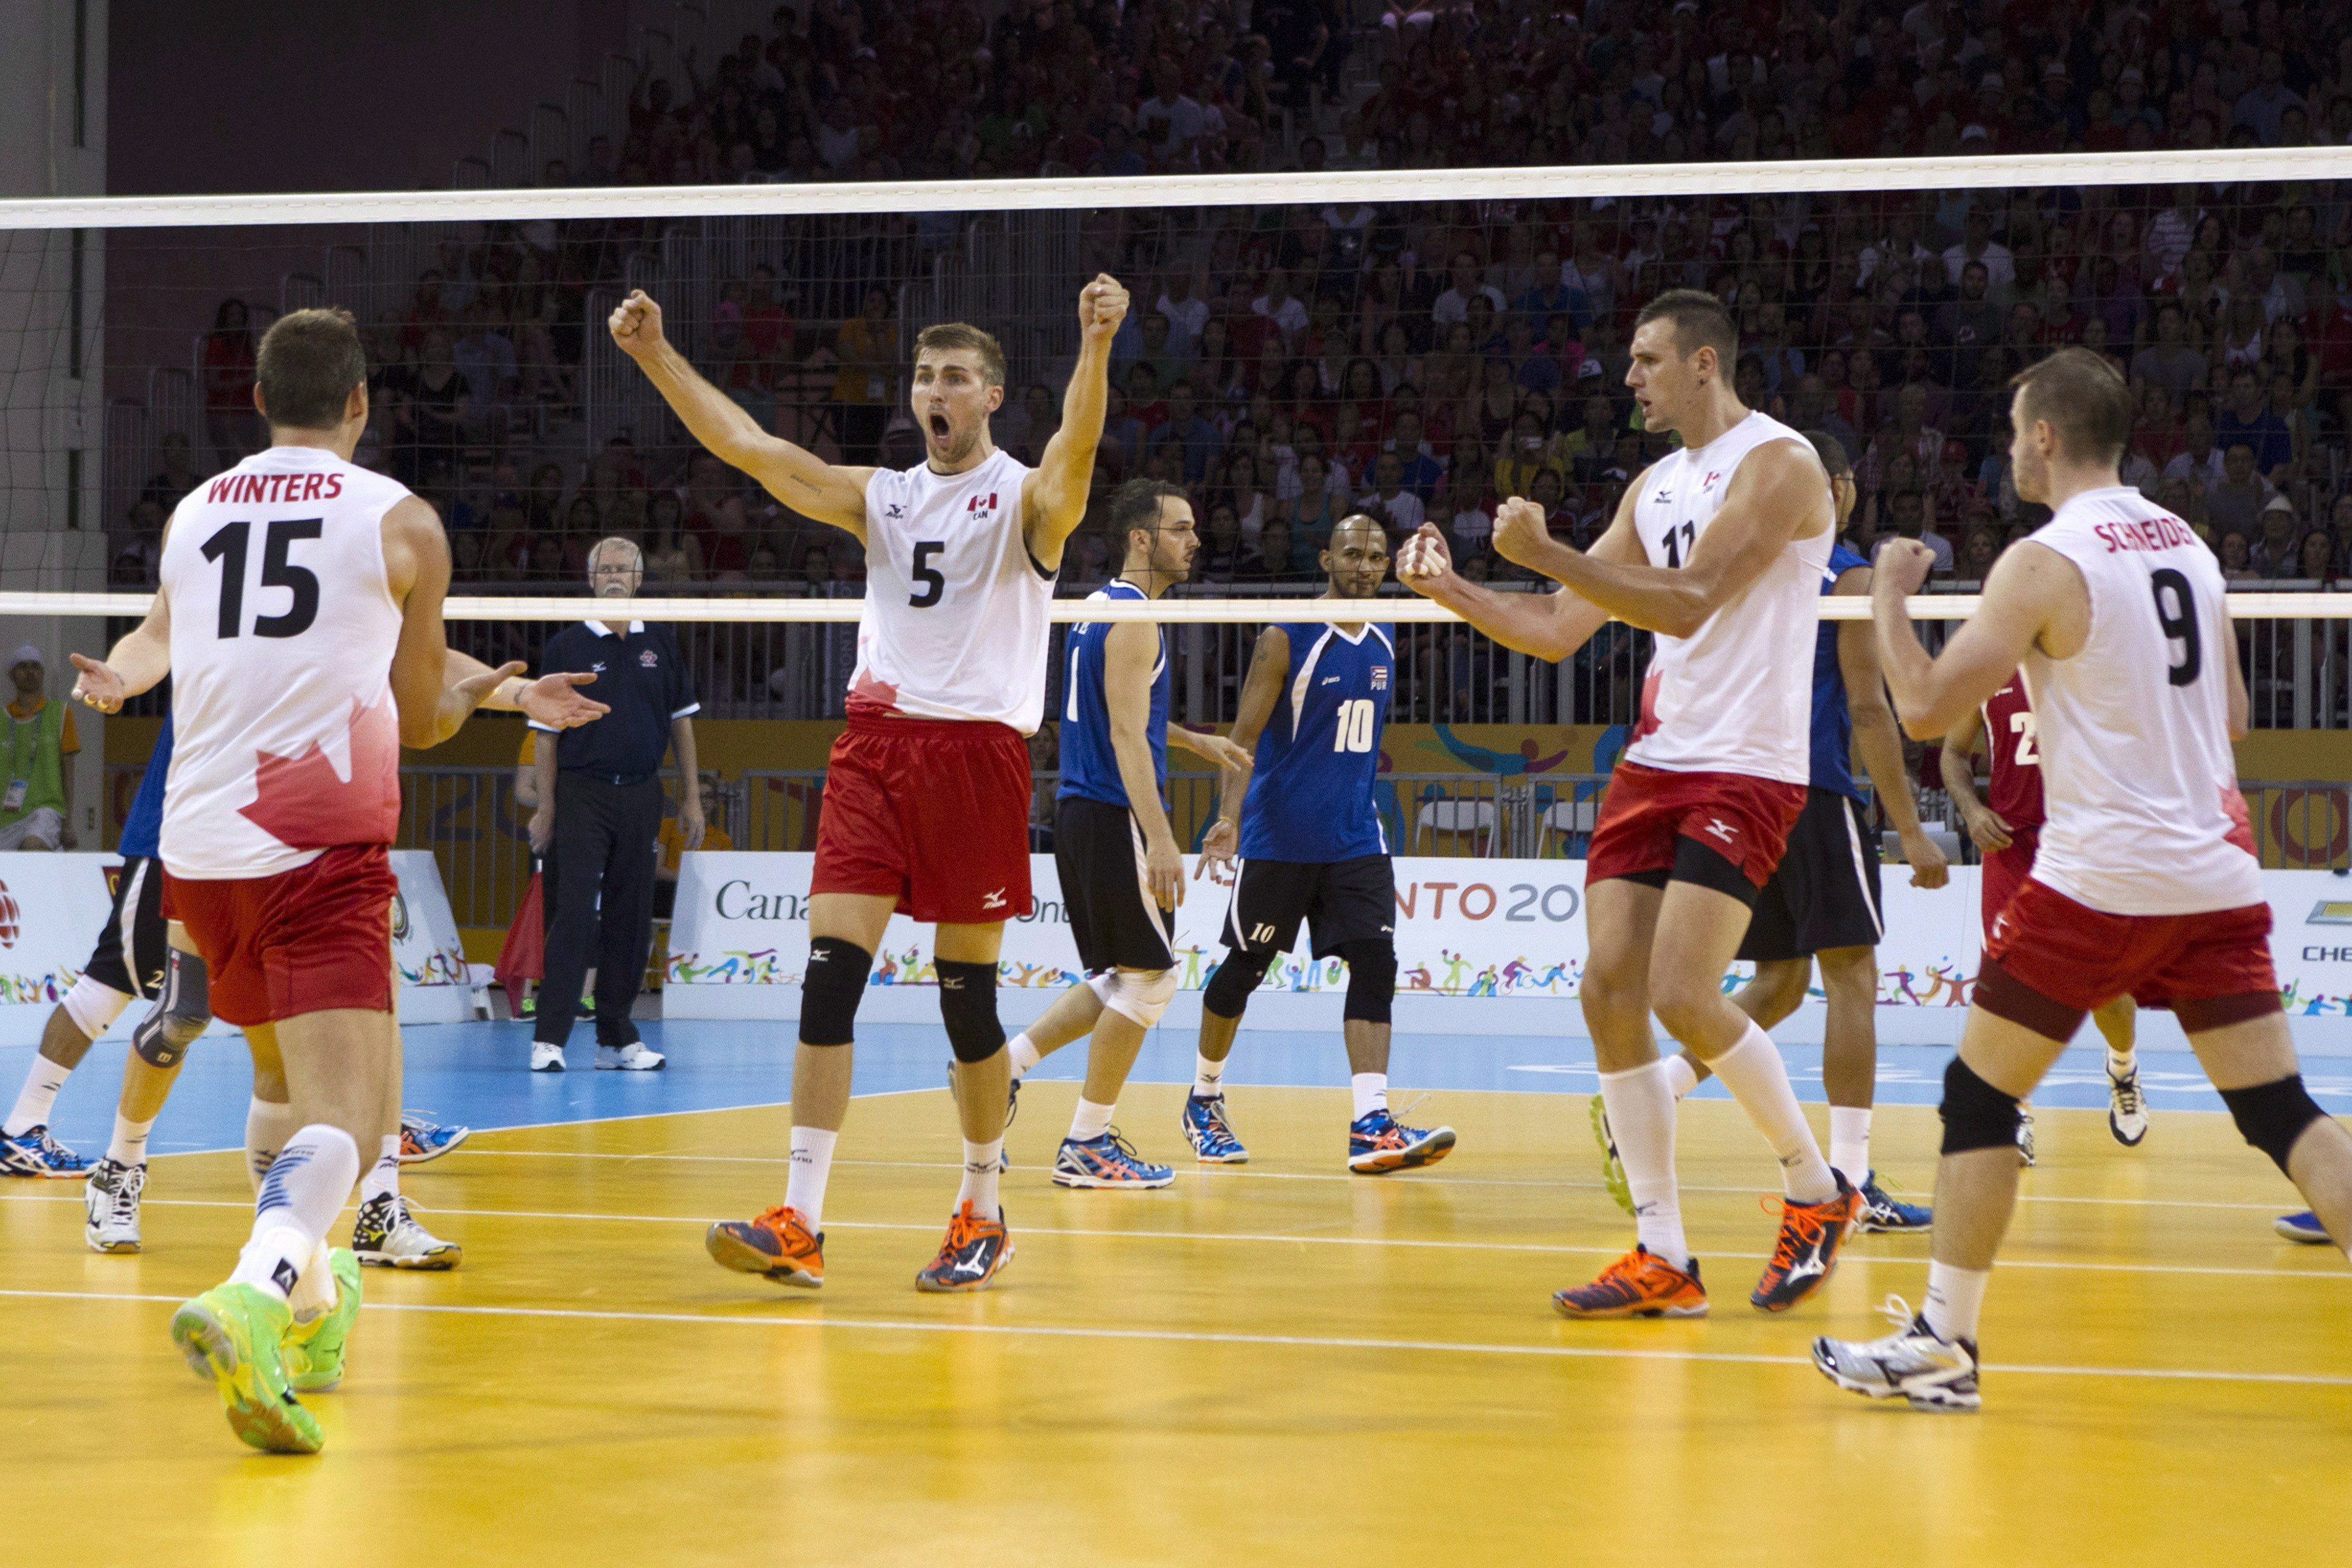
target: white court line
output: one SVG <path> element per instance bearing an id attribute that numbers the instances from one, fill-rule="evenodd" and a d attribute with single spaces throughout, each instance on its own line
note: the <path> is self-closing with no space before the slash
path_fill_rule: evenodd
<path id="1" fill-rule="evenodd" d="M 362 1304 L 362 1312 L 406 1312 L 463 1316 L 977 1335 L 1010 1338 L 1086 1339 L 1174 1343 L 1578 1359 L 1811 1367 L 1811 1358 L 1738 1352 L 1292 1335 L 1079 1325 L 992 1324 L 916 1320 L 749 1316 L 506 1306 L 375 1302 Z M 1984 1370 L 1994 1374 L 2228 1383 L 2352 1389 L 2352 1375 L 2249 1372 L 2226 1370 L 1988 1363 Z M 179 1304 L 184 1298 L 167 1295 L 0 1289 L 0 1298 Z"/>
<path id="2" fill-rule="evenodd" d="M 660 1152 L 639 1152 L 488 1149 L 467 1144 L 464 1153 L 497 1157 L 635 1161 L 663 1160 L 690 1163 L 789 1165 L 788 1157 L 714 1155 Z M 2274 1214 L 2290 1211 L 2293 1194 L 2273 1204 L 2041 1194 L 2019 1192 L 2019 1203 L 2049 1203 L 2162 1208 L 2215 1209 Z M 1519 1187 L 1562 1191 L 1606 1191 L 1601 1183 L 1580 1181 L 1461 1177 L 1414 1173 L 1403 1185 Z M 1212 1181 L 1247 1180 L 1328 1182 L 1363 1185 L 1369 1178 L 1353 1174 L 1255 1171 L 1222 1166 L 1192 1170 L 1176 1169 L 1179 1178 Z M 835 1159 L 835 1166 L 961 1171 L 961 1163 Z M 1761 1186 L 1702 1184 L 1680 1183 L 1682 1192 L 1724 1194 L 1761 1193 Z"/>
<path id="3" fill-rule="evenodd" d="M 1622 1247 L 1274 1233 L 1208 1232 L 1024 1226 L 1021 1235 L 1129 1241 L 1324 1246 L 1615 1258 L 1622 1253 Z M 2352 1284 L 2352 1272 L 2321 1268 L 2291 1269 L 2004 1258 L 2000 1262 L 2004 1268 L 2314 1280 Z M 449 1216 L 582 1223 L 659 1224 L 708 1226 L 709 1216 L 447 1207 L 414 1204 L 420 1212 Z M 856 1222 L 830 1217 L 825 1230 L 937 1232 L 938 1225 L 915 1222 Z M 1921 1257 L 1856 1254 L 1848 1247 L 1837 1261 L 1870 1267 L 1918 1267 L 1926 1262 Z M 251 1203 L 227 1200 L 146 1199 L 142 1205 L 224 1208 L 250 1212 Z M 0 1203 L 80 1203 L 75 1195 L 0 1194 Z M 1764 1262 L 1771 1254 L 1706 1249 L 1706 1256 L 1736 1261 Z"/>

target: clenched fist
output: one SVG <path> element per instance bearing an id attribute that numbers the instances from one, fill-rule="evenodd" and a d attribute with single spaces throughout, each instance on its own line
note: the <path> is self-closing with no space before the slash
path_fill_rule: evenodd
<path id="1" fill-rule="evenodd" d="M 1427 522 L 1405 541 L 1396 556 L 1396 573 L 1399 580 L 1417 593 L 1431 596 L 1453 573 L 1449 551 L 1444 536 L 1433 522 Z"/>
<path id="2" fill-rule="evenodd" d="M 1916 595 L 1927 578 L 1936 562 L 1936 552 L 1920 540 L 1897 536 L 1885 541 L 1879 549 L 1874 563 L 1876 574 L 1873 584 L 1879 594 L 1905 597 Z"/>
<path id="3" fill-rule="evenodd" d="M 1078 312 L 1084 335 L 1090 341 L 1106 341 L 1115 334 L 1129 307 L 1129 295 L 1125 287 L 1108 274 L 1098 274 L 1095 279 L 1085 286 L 1079 300 Z"/>
<path id="4" fill-rule="evenodd" d="M 1506 560 L 1521 566 L 1533 566 L 1539 553 L 1552 543 L 1543 506 L 1530 500 L 1514 497 L 1505 501 L 1497 510 L 1493 533 L 1493 545 L 1496 553 Z"/>
<path id="5" fill-rule="evenodd" d="M 658 351 L 664 342 L 661 307 L 641 289 L 633 289 L 625 300 L 612 311 L 607 323 L 615 344 L 634 358 L 643 359 Z"/>

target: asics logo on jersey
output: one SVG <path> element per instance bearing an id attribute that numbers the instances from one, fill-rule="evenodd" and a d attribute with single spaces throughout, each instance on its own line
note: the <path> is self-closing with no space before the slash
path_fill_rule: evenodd
<path id="1" fill-rule="evenodd" d="M 992 910 L 1005 907 L 1006 903 L 1003 889 L 1000 888 L 983 896 L 982 906 L 984 910 Z"/>
<path id="2" fill-rule="evenodd" d="M 1711 818 L 1705 831 L 1719 837 L 1727 843 L 1734 839 L 1737 830 L 1718 818 Z"/>
<path id="3" fill-rule="evenodd" d="M 606 667 L 603 661 L 596 661 L 592 664 L 592 672 L 599 674 L 605 672 Z"/>
<path id="4" fill-rule="evenodd" d="M 1327 685 L 1339 683 L 1341 678 L 1336 675 L 1324 678 L 1321 683 Z"/>

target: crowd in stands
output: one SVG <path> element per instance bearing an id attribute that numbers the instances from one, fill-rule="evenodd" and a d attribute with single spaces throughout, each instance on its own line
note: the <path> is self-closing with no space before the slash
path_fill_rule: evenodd
<path id="1" fill-rule="evenodd" d="M 2105 353 L 2138 389 L 2142 412 L 2126 477 L 2210 537 L 2238 580 L 2327 580 L 2347 571 L 2352 494 L 2339 493 L 2352 420 L 2352 184 L 2310 182 L 1746 196 L 1681 198 L 1105 211 L 1085 216 L 1079 272 L 1115 271 L 1137 302 L 1114 347 L 1114 391 L 1097 480 L 1147 473 L 1184 482 L 1202 520 L 1208 582 L 1306 582 L 1321 540 L 1347 508 L 1374 503 L 1402 527 L 1435 521 L 1470 573 L 1513 576 L 1486 549 L 1496 504 L 1514 493 L 1541 500 L 1559 536 L 1589 543 L 1662 439 L 1643 433 L 1622 384 L 1633 314 L 1665 287 L 1713 289 L 1738 317 L 1742 398 L 1847 447 L 1861 487 L 1850 542 L 1901 532 L 1927 539 L 1950 579 L 1971 580 L 2038 520 L 2009 482 L 2004 386 L 2017 369 L 2060 343 Z M 640 86 L 622 141 L 551 183 L 867 178 L 1628 162 L 2344 142 L 2352 133 L 2352 30 L 2318 26 L 2320 8 L 2276 4 L 1979 5 L 1758 0 L 1743 6 L 1498 4 L 1357 8 L 1339 0 L 962 4 L 819 1 L 718 59 Z M 592 454 L 543 438 L 578 408 L 588 300 L 660 226 L 629 222 L 496 225 L 450 241 L 404 306 L 370 321 L 377 413 L 367 454 L 441 507 L 462 581 L 576 583 L 593 539 L 617 531 L 641 540 L 655 580 L 854 592 L 863 568 L 855 542 L 796 518 L 673 431 L 616 437 Z M 901 417 L 904 287 L 954 235 L 936 219 L 855 219 L 854 278 L 757 266 L 718 282 L 695 337 L 703 368 L 774 429 L 850 462 L 917 462 L 921 447 Z M 131 519 L 117 573 L 139 580 L 177 491 L 259 438 L 237 400 L 250 384 L 252 327 L 232 300 L 204 343 L 207 453 L 171 452 Z M 1059 420 L 1062 366 L 1016 362 L 995 439 L 1033 461 Z M 1108 539 L 1088 529 L 1066 577 L 1081 588 L 1110 570 Z"/>

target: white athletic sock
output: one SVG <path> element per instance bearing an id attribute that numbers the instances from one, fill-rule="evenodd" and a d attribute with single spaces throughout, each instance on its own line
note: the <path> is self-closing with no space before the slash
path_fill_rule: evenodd
<path id="1" fill-rule="evenodd" d="M 1600 1089 L 1634 1205 L 1638 1240 L 1650 1253 L 1683 1268 L 1693 1258 L 1683 1228 L 1675 1169 L 1675 1107 L 1660 1064 L 1654 1061 L 1640 1068 L 1600 1075 Z"/>
<path id="2" fill-rule="evenodd" d="M 2136 1061 L 2136 1052 L 2119 1053 L 2109 1047 L 2105 1057 L 2107 1073 L 2110 1079 L 2122 1079 L 2129 1077 L 2135 1070 Z"/>
<path id="3" fill-rule="evenodd" d="M 37 1055 L 15 1106 L 0 1130 L 11 1137 L 22 1135 L 33 1127 L 47 1124 L 56 1096 L 74 1069 Z"/>
<path id="4" fill-rule="evenodd" d="M 1195 1096 L 1204 1098 L 1220 1096 L 1222 1092 L 1222 1075 L 1224 1066 L 1223 1060 L 1213 1061 L 1196 1053 L 1196 1068 L 1192 1092 Z"/>
<path id="5" fill-rule="evenodd" d="M 256 1098 L 249 1100 L 246 1137 L 248 1176 L 257 1194 L 274 1160 L 296 1130 L 290 1103 L 268 1101 Z"/>
<path id="6" fill-rule="evenodd" d="M 338 1300 L 338 1287 L 333 1275 L 328 1242 L 322 1237 L 289 1296 L 289 1303 L 298 1322 L 308 1322 L 334 1310 Z"/>
<path id="7" fill-rule="evenodd" d="M 287 1142 L 262 1184 L 251 1236 L 228 1282 L 254 1285 L 288 1298 L 332 1225 L 359 1174 L 359 1153 L 353 1140 L 340 1129 L 321 1123 L 301 1127 Z"/>
<path id="8" fill-rule="evenodd" d="M 1922 1314 L 1932 1332 L 1948 1342 L 1960 1339 L 1976 1342 L 1982 1301 L 1989 1283 L 1990 1271 L 1967 1269 L 1931 1260 L 1927 1296 Z"/>
<path id="9" fill-rule="evenodd" d="M 1388 1079 L 1386 1073 L 1357 1073 L 1351 1075 L 1351 1089 L 1353 1102 L 1353 1120 L 1360 1120 L 1374 1110 L 1387 1110 Z"/>
<path id="10" fill-rule="evenodd" d="M 1007 1044 L 1013 1079 L 1019 1080 L 1042 1059 L 1042 1056 L 1025 1031 L 1014 1036 Z"/>
<path id="11" fill-rule="evenodd" d="M 368 1171 L 360 1186 L 360 1200 L 362 1205 L 379 1195 L 398 1195 L 398 1184 L 400 1136 L 393 1133 L 383 1138 L 378 1159 Z"/>
<path id="12" fill-rule="evenodd" d="M 115 1119 L 113 1134 L 107 1152 L 107 1158 L 125 1165 L 139 1165 L 146 1161 L 148 1142 L 155 1119 L 140 1121 L 128 1121 L 118 1111 Z"/>
<path id="13" fill-rule="evenodd" d="M 1773 1150 L 1783 1169 L 1785 1195 L 1801 1204 L 1819 1203 L 1836 1194 L 1836 1183 L 1797 1100 L 1779 1053 L 1765 1032 L 1750 1021 L 1740 1041 L 1708 1064 Z"/>
<path id="14" fill-rule="evenodd" d="M 1676 1100 L 1685 1097 L 1696 1089 L 1699 1080 L 1696 1069 L 1688 1057 L 1679 1053 L 1664 1060 L 1664 1078 L 1670 1092 Z"/>
<path id="15" fill-rule="evenodd" d="M 1829 1157 L 1832 1168 L 1845 1175 L 1849 1184 L 1858 1192 L 1864 1184 L 1870 1172 L 1869 1139 L 1873 1110 L 1868 1108 L 1832 1106 L 1829 1110 L 1831 1142 Z"/>
<path id="16" fill-rule="evenodd" d="M 1077 1102 L 1069 1134 L 1071 1141 L 1089 1142 L 1101 1137 L 1109 1130 L 1116 1105 L 1093 1103 L 1082 1096 Z"/>
<path id="17" fill-rule="evenodd" d="M 982 1217 L 996 1217 L 1002 1210 L 999 1199 L 999 1177 L 1003 1142 L 1002 1136 L 983 1143 L 964 1140 L 964 1169 L 957 1199 L 958 1207 L 970 1202 Z"/>
<path id="18" fill-rule="evenodd" d="M 812 1126 L 793 1125 L 791 1130 L 790 1152 L 785 1205 L 797 1211 L 812 1234 L 821 1231 L 824 1201 L 838 1132 Z"/>

